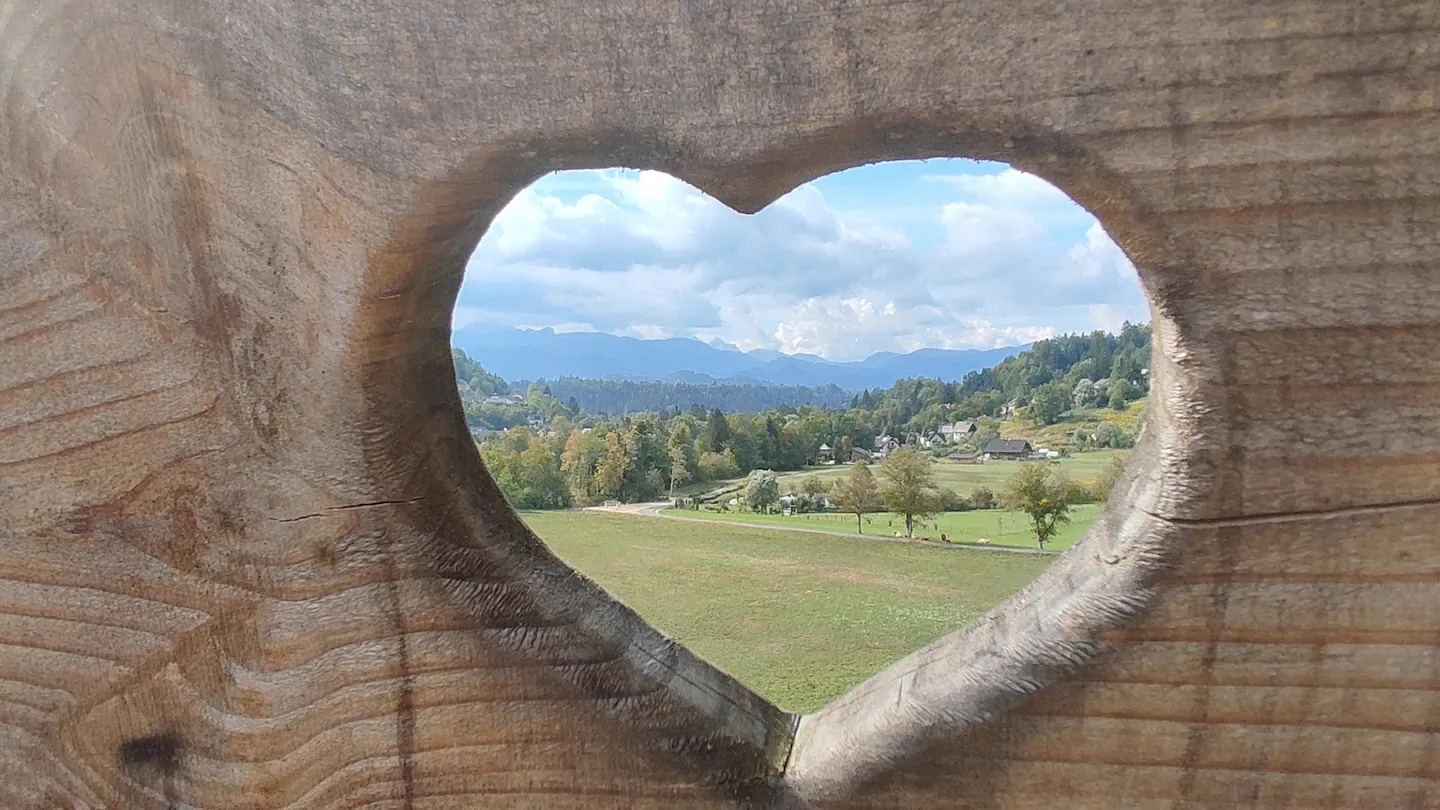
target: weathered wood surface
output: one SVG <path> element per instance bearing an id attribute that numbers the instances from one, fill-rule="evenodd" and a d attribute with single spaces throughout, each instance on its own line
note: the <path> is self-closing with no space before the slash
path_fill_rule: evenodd
<path id="1" fill-rule="evenodd" d="M 1036 808 L 1440 808 L 1440 140 L 1437 3 L 1259 0 L 1039 2 L 641 2 L 0 0 L 0 808 L 658 807 L 788 806 Z M 979 626 L 905 659 L 813 717 L 790 718 L 664 638 L 550 556 L 505 507 L 469 446 L 449 372 L 448 318 L 465 257 L 494 213 L 523 185 L 551 169 L 628 165 L 666 170 L 749 212 L 810 177 L 872 160 L 940 155 L 1002 159 L 1052 180 L 1097 214 L 1139 265 L 1155 310 L 1154 409 L 1128 483 L 1090 539 Z"/>

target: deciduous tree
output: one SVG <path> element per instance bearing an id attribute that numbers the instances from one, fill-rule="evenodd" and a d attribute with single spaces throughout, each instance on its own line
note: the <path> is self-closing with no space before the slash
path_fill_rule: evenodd
<path id="1" fill-rule="evenodd" d="M 776 502 L 779 496 L 778 480 L 776 474 L 769 470 L 756 470 L 751 472 L 748 478 L 744 492 L 746 504 L 754 511 L 761 511 Z"/>
<path id="2" fill-rule="evenodd" d="M 670 496 L 673 501 L 675 487 L 690 482 L 690 464 L 681 447 L 672 447 L 670 451 Z"/>
<path id="3" fill-rule="evenodd" d="M 698 471 L 702 480 L 710 481 L 721 480 L 735 477 L 739 475 L 739 469 L 732 452 L 726 451 L 722 453 L 710 452 L 702 453 L 697 462 Z"/>
<path id="4" fill-rule="evenodd" d="M 629 457 L 619 434 L 613 432 L 604 436 L 605 450 L 597 466 L 594 477 L 596 494 L 603 498 L 613 498 L 619 495 L 629 461 Z"/>
<path id="5" fill-rule="evenodd" d="M 848 473 L 833 486 L 831 494 L 831 500 L 836 509 L 845 513 L 854 514 L 857 519 L 857 533 L 863 533 L 861 521 L 863 515 L 879 511 L 882 507 L 876 482 L 868 466 L 861 462 L 854 465 Z"/>
<path id="6" fill-rule="evenodd" d="M 1036 389 L 1033 395 L 1027 412 L 1031 420 L 1043 425 L 1055 424 L 1070 406 L 1071 398 L 1069 389 L 1061 382 L 1044 384 Z"/>
<path id="7" fill-rule="evenodd" d="M 1118 411 L 1125 411 L 1130 386 L 1127 380 L 1122 377 L 1114 377 L 1109 384 L 1108 393 L 1108 403 L 1111 408 Z"/>
<path id="8" fill-rule="evenodd" d="M 1132 447 L 1135 440 L 1116 424 L 1109 422 L 1101 422 L 1095 429 L 1095 444 L 1100 447 L 1119 449 Z"/>
<path id="9" fill-rule="evenodd" d="M 605 444 L 599 436 L 593 433 L 586 434 L 579 429 L 573 429 L 568 436 L 560 462 L 560 469 L 564 474 L 573 499 L 582 500 L 595 495 L 595 483 L 594 478 L 595 468 L 605 452 Z"/>
<path id="10" fill-rule="evenodd" d="M 669 461 L 670 495 L 673 500 L 675 486 L 690 482 L 697 471 L 692 432 L 687 417 L 678 417 L 672 424 L 668 439 L 668 457 Z"/>
<path id="11" fill-rule="evenodd" d="M 904 516 L 906 538 L 912 538 L 915 519 L 925 517 L 934 512 L 939 494 L 934 483 L 934 473 L 930 458 L 912 447 L 905 447 L 890 454 L 881 465 L 880 497 L 889 511 Z"/>
<path id="12" fill-rule="evenodd" d="M 1024 463 L 1010 479 L 1002 495 L 1002 503 L 1006 508 L 1027 513 L 1031 521 L 1039 547 L 1043 550 L 1059 531 L 1059 527 L 1069 523 L 1070 496 L 1073 486 L 1070 480 L 1057 467 L 1045 462 Z"/>

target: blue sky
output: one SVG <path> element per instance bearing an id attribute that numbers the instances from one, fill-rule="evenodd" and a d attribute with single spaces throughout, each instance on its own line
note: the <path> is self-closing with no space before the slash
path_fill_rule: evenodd
<path id="1" fill-rule="evenodd" d="M 455 328 L 483 325 L 603 332 L 646 338 L 677 337 L 722 340 L 742 348 L 814 353 L 836 361 L 860 359 L 878 351 L 906 352 L 921 348 L 988 348 L 1021 343 L 1061 333 L 1117 328 L 1124 320 L 1148 321 L 1148 310 L 1132 265 L 1092 216 L 1047 182 L 1002 165 L 961 159 L 882 163 L 836 173 L 802 185 L 753 216 L 739 215 L 702 192 L 663 173 L 622 170 L 561 172 L 546 176 L 519 194 L 497 217 L 470 259 L 454 317 Z"/>

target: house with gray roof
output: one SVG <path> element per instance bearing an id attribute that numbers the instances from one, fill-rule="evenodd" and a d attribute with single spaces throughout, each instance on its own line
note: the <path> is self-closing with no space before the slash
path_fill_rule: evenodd
<path id="1" fill-rule="evenodd" d="M 1029 442 L 1021 439 L 1007 439 L 997 438 L 989 441 L 985 446 L 983 450 L 985 457 L 993 459 L 1001 459 L 1022 460 L 1030 457 L 1033 448 Z"/>

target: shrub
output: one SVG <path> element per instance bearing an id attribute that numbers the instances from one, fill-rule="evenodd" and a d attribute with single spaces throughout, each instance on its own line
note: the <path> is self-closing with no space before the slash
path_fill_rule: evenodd
<path id="1" fill-rule="evenodd" d="M 1073 505 L 1096 503 L 1104 499 L 1098 494 L 1097 481 L 1081 481 L 1071 483 L 1066 496 L 1066 501 Z"/>
<path id="2" fill-rule="evenodd" d="M 935 500 L 936 512 L 965 511 L 971 508 L 969 501 L 951 489 L 941 489 L 936 493 Z"/>
<path id="3" fill-rule="evenodd" d="M 1135 439 L 1117 425 L 1107 421 L 1099 424 L 1096 429 L 1094 442 L 1096 446 L 1115 449 L 1124 449 L 1133 447 Z"/>
<path id="4" fill-rule="evenodd" d="M 988 487 L 981 486 L 972 491 L 968 497 L 968 501 L 970 508 L 978 510 L 988 509 L 992 509 L 996 507 L 997 501 L 995 493 Z"/>
<path id="5" fill-rule="evenodd" d="M 1117 457 L 1112 459 L 1095 483 L 1094 488 L 1097 499 L 1101 501 L 1108 501 L 1112 491 L 1124 472 L 1124 461 Z"/>
<path id="6" fill-rule="evenodd" d="M 732 454 L 727 451 L 726 453 L 710 452 L 702 453 L 697 461 L 697 466 L 701 480 L 722 480 L 735 477 L 739 474 L 739 469 Z"/>

